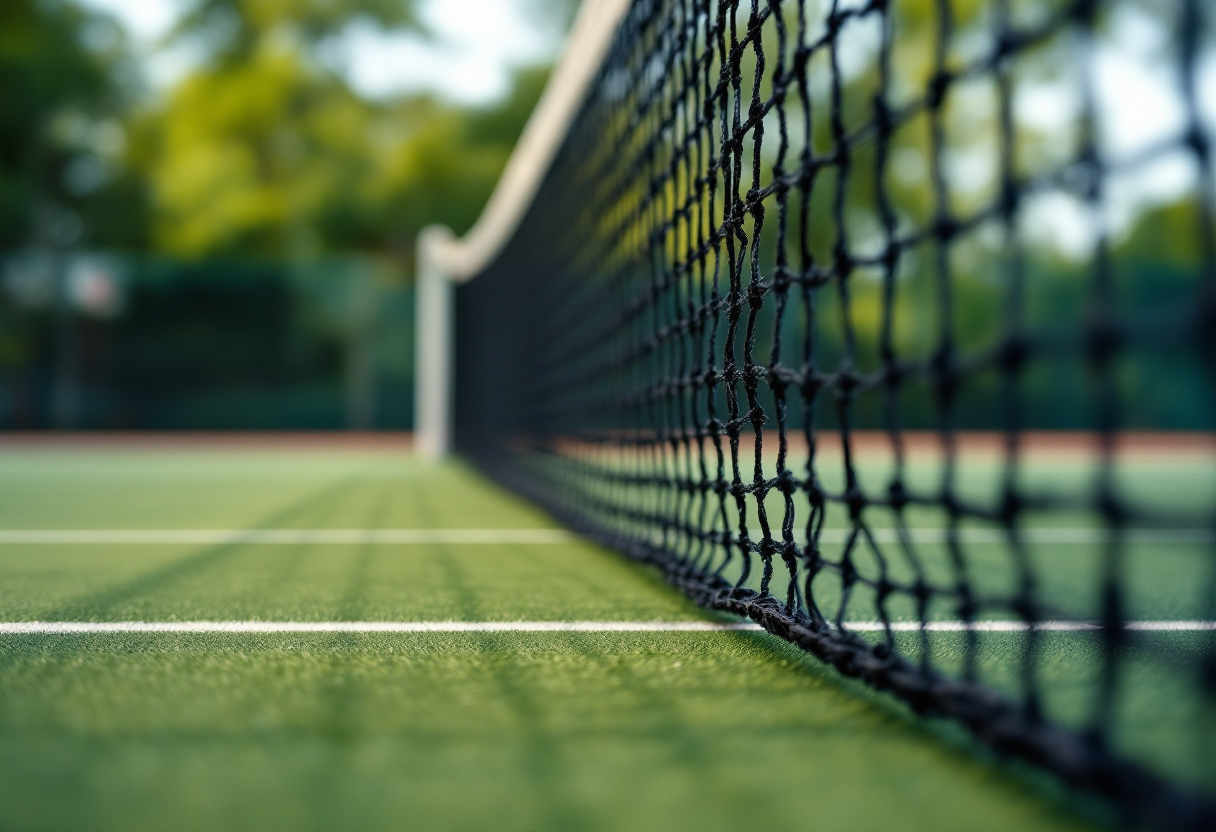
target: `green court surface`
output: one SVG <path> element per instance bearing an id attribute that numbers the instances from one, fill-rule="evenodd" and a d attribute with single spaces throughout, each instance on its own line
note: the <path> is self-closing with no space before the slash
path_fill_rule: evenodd
<path id="1" fill-rule="evenodd" d="M 1031 777 L 987 759 L 946 727 L 923 724 L 885 697 L 870 693 L 765 633 L 715 632 L 102 633 L 0 635 L 0 828 L 585 829 L 1048 829 L 1084 827 L 1078 805 Z M 0 618 L 3 622 L 344 621 L 431 622 L 670 622 L 711 620 L 643 567 L 589 544 L 573 540 L 547 543 L 0 544 Z M 459 464 L 423 465 L 401 450 L 97 449 L 0 448 L 0 530 L 417 529 L 553 529 L 552 520 Z"/>

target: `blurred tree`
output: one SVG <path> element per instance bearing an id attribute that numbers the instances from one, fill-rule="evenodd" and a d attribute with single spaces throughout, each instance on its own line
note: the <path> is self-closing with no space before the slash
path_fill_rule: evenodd
<path id="1" fill-rule="evenodd" d="M 354 19 L 363 18 L 387 28 L 407 27 L 422 29 L 414 10 L 414 0 L 193 0 L 176 28 L 176 36 L 199 39 L 215 63 L 247 60 L 263 49 L 267 39 L 290 40 L 298 47 L 315 49 L 323 45 L 326 39 L 341 33 Z"/>
<path id="2" fill-rule="evenodd" d="M 548 68 L 534 68 L 518 72 L 510 95 L 501 103 L 478 109 L 457 110 L 424 98 L 400 103 L 393 111 L 394 117 L 403 121 L 400 140 L 390 152 L 386 175 L 378 187 L 378 194 L 367 203 L 377 206 L 382 238 L 397 234 L 400 242 L 410 246 L 418 231 L 428 223 L 442 223 L 463 234 L 479 216 L 548 78 Z"/>
<path id="3" fill-rule="evenodd" d="M 525 13 L 530 14 L 536 22 L 556 28 L 560 32 L 567 32 L 583 0 L 522 0 L 522 6 Z"/>
<path id="4" fill-rule="evenodd" d="M 85 10 L 68 0 L 5 0 L 0 5 L 0 79 L 4 79 L 0 103 L 0 251 L 32 245 L 64 247 L 83 243 L 98 246 L 139 246 L 145 241 L 146 205 L 142 188 L 121 166 L 127 138 L 120 120 L 135 90 L 133 66 L 121 28 L 109 17 Z"/>
<path id="5" fill-rule="evenodd" d="M 464 111 L 421 95 L 382 104 L 361 99 L 325 61 L 326 44 L 359 16 L 385 26 L 421 29 L 409 3 L 384 0 L 199 0 L 185 15 L 174 36 L 201 43 L 209 59 L 171 91 L 163 104 L 140 119 L 134 159 L 147 174 L 155 195 L 154 241 L 159 250 L 186 256 L 248 254 L 306 256 L 329 249 L 409 253 L 415 233 L 427 222 L 444 221 L 461 230 L 479 213 L 543 84 L 543 71 L 522 72 L 514 94 L 501 104 L 485 110 Z"/>

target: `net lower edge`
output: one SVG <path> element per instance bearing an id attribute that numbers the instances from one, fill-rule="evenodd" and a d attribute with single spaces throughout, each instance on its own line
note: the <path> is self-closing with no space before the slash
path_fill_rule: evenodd
<path id="1" fill-rule="evenodd" d="M 790 611 L 778 598 L 731 584 L 720 576 L 689 567 L 672 553 L 633 538 L 618 535 L 586 520 L 565 506 L 562 499 L 508 463 L 473 455 L 473 462 L 495 481 L 534 501 L 570 529 L 633 560 L 657 567 L 669 584 L 679 589 L 701 607 L 750 619 L 770 633 L 804 650 L 848 677 L 857 679 L 876 689 L 893 694 L 920 715 L 947 718 L 963 725 L 977 741 L 1001 757 L 1028 762 L 1050 773 L 1070 787 L 1096 797 L 1112 807 L 1124 823 L 1155 829 L 1192 831 L 1216 830 L 1216 801 L 1171 784 L 1078 731 L 1032 717 L 1006 697 L 977 682 L 952 679 L 928 672 L 897 654 L 885 655 L 862 638 Z"/>

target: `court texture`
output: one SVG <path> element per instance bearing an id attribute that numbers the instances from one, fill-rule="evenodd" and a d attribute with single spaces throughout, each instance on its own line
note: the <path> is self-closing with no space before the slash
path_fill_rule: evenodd
<path id="1" fill-rule="evenodd" d="M 0 445 L 0 829 L 705 829 L 962 830 L 1081 829 L 1105 824 L 1103 812 L 1026 767 L 997 760 L 952 724 L 920 719 L 893 699 L 859 685 L 772 635 L 698 609 L 649 568 L 577 538 L 534 507 L 457 461 L 421 463 L 401 438 L 85 438 L 8 440 Z M 1201 636 L 1199 572 L 1194 600 L 1154 592 L 1154 580 L 1178 587 L 1178 570 L 1194 568 L 1196 543 L 1180 532 L 1144 538 L 1132 548 L 1132 618 L 1158 628 L 1163 649 Z M 1200 704 L 1133 680 L 1130 694 L 1169 699 L 1128 728 L 1127 749 L 1178 781 L 1210 788 L 1212 754 L 1193 727 Z M 1145 451 L 1129 467 L 1142 494 L 1161 501 L 1212 500 L 1210 455 Z M 1050 585 L 1085 603 L 1096 559 L 1093 532 L 1064 518 L 1038 532 L 1037 557 L 1055 573 Z M 1044 635 L 1042 686 L 1061 714 L 1086 705 L 1069 697 L 1095 643 L 1084 631 Z M 983 633 L 993 677 L 1016 676 L 1018 632 Z M 1082 476 L 1077 457 L 1053 452 L 1034 457 L 1034 474 L 1063 483 Z M 933 648 L 944 656 L 959 645 L 945 625 Z"/>

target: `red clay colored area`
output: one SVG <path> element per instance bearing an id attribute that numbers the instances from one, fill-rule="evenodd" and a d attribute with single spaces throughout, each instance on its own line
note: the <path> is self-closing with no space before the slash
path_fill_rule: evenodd
<path id="1" fill-rule="evenodd" d="M 1112 436 L 1114 454 L 1119 457 L 1185 458 L 1206 457 L 1216 460 L 1216 434 L 1193 432 L 1126 432 Z M 1027 432 L 1017 435 L 1016 453 L 1030 457 L 1055 457 L 1092 458 L 1102 454 L 1102 437 L 1094 432 Z M 1008 436 L 1000 432 L 973 431 L 953 433 L 951 438 L 956 454 L 969 459 L 1005 456 L 1011 447 Z M 908 456 L 941 456 L 947 448 L 942 434 L 929 431 L 904 431 L 899 434 L 903 449 Z M 893 455 L 893 443 L 890 433 L 879 431 L 855 431 L 850 433 L 850 446 L 858 456 Z M 838 455 L 841 451 L 841 434 L 835 431 L 822 431 L 816 436 L 818 452 Z M 806 441 L 800 436 L 790 436 L 791 451 L 802 451 Z M 765 446 L 775 449 L 777 437 L 766 433 L 764 440 Z"/>
<path id="2" fill-rule="evenodd" d="M 245 449 L 299 451 L 409 451 L 412 447 L 412 435 L 407 432 L 241 432 L 8 432 L 0 431 L 0 450 L 27 448 L 72 450 Z M 1216 434 L 1192 432 L 1126 432 L 1114 436 L 1114 452 L 1118 457 L 1185 458 L 1216 458 Z M 1100 436 L 1087 432 L 1028 432 L 1018 435 L 1018 454 L 1030 457 L 1055 457 L 1092 458 L 1101 454 Z M 962 458 L 1001 458 L 1007 453 L 1008 438 L 1000 432 L 973 431 L 953 433 L 954 451 Z M 942 434 L 929 431 L 904 431 L 899 434 L 906 456 L 940 457 L 946 448 Z M 856 455 L 889 457 L 894 453 L 891 435 L 883 431 L 852 431 L 849 444 Z M 841 451 L 841 434 L 836 431 L 822 431 L 817 434 L 817 454 L 838 455 Z M 789 433 L 789 452 L 799 456 L 805 453 L 805 441 L 799 431 Z M 765 456 L 778 452 L 777 433 L 764 432 Z M 740 442 L 741 453 L 750 454 L 753 435 L 744 433 Z"/>
<path id="3" fill-rule="evenodd" d="M 0 450 L 18 449 L 177 450 L 183 449 L 317 451 L 404 451 L 412 448 L 412 435 L 407 432 L 292 432 L 288 431 L 146 432 L 124 431 L 102 432 L 8 432 L 0 431 Z"/>

